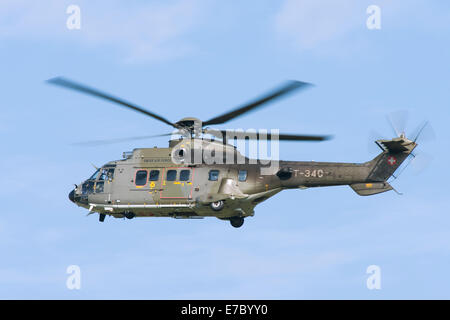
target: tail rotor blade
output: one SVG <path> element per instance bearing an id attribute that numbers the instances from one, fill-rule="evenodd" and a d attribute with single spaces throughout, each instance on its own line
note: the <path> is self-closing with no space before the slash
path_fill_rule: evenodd
<path id="1" fill-rule="evenodd" d="M 390 113 L 387 117 L 387 119 L 392 129 L 397 137 L 398 137 L 405 133 L 405 129 L 407 124 L 408 116 L 408 111 L 404 110 L 401 110 Z"/>
<path id="2" fill-rule="evenodd" d="M 380 148 L 376 143 L 376 141 L 385 138 L 380 133 L 374 130 L 370 130 L 368 140 L 368 151 L 371 155 L 380 153 Z"/>
<path id="3" fill-rule="evenodd" d="M 413 169 L 413 173 L 417 175 L 422 173 L 423 172 L 430 166 L 434 159 L 435 158 L 431 155 L 427 153 L 423 152 L 420 153 L 415 155 L 412 161 L 411 162 L 411 168 Z"/>
<path id="4" fill-rule="evenodd" d="M 397 179 L 407 167 L 411 167 L 414 174 L 419 174 L 426 170 L 429 167 L 433 160 L 433 156 L 420 150 L 419 153 L 410 153 L 407 160 L 398 168 L 397 173 L 393 178 Z M 401 111 L 397 111 L 389 114 L 386 117 L 392 129 L 397 137 L 401 137 L 405 132 L 408 117 L 408 113 L 405 109 Z M 418 141 L 432 140 L 436 137 L 433 129 L 428 121 L 424 121 L 420 125 L 413 133 L 408 134 L 407 139 L 419 144 Z M 375 148 L 371 141 L 380 139 L 381 135 L 372 130 L 370 134 L 371 139 L 370 140 L 369 150 L 374 150 Z"/>
<path id="5" fill-rule="evenodd" d="M 413 141 L 418 143 L 421 142 L 428 142 L 432 141 L 436 139 L 436 135 L 434 130 L 431 125 L 428 121 L 424 121 L 413 133 L 411 136 L 413 139 Z"/>

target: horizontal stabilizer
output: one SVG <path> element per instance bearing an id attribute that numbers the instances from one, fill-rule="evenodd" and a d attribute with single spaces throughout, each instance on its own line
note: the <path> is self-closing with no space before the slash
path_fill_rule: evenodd
<path id="1" fill-rule="evenodd" d="M 389 183 L 385 182 L 374 182 L 372 183 L 361 183 L 351 184 L 350 186 L 358 195 L 363 196 L 367 196 L 382 193 L 388 191 L 393 190 L 392 186 Z"/>
<path id="2" fill-rule="evenodd" d="M 391 139 L 393 140 L 377 140 L 376 142 L 383 150 L 388 151 L 391 153 L 410 152 L 416 147 L 416 143 L 406 138 L 401 136 L 402 137 Z"/>

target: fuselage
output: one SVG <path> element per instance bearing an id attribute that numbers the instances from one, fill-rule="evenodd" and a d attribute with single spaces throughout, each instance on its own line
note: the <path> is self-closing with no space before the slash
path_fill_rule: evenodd
<path id="1" fill-rule="evenodd" d="M 224 219 L 238 215 L 244 217 L 253 215 L 255 206 L 284 189 L 297 188 L 304 188 L 361 183 L 365 181 L 371 169 L 370 163 L 345 163 L 290 161 L 278 161 L 269 165 L 263 164 L 256 160 L 242 157 L 234 147 L 227 145 L 222 161 L 216 161 L 209 163 L 203 159 L 198 163 L 174 161 L 174 154 L 182 149 L 189 152 L 184 144 L 179 144 L 166 148 L 153 148 L 135 149 L 132 153 L 124 154 L 124 159 L 109 162 L 95 172 L 92 176 L 77 187 L 72 194 L 71 200 L 93 212 L 121 217 L 130 212 L 137 216 L 155 216 L 194 217 L 213 216 Z M 213 210 L 209 204 L 223 200 L 225 204 L 223 209 L 219 211 Z M 224 148 L 222 143 L 209 143 L 207 147 Z M 228 164 L 225 154 L 233 154 L 233 162 Z M 235 160 L 240 156 L 240 162 Z"/>

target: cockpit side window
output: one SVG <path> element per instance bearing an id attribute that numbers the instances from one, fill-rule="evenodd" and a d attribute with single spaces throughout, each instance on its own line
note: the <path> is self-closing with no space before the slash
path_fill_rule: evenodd
<path id="1" fill-rule="evenodd" d="M 103 193 L 104 191 L 104 181 L 98 181 L 95 185 L 95 192 L 98 193 Z"/>
<path id="2" fill-rule="evenodd" d="M 82 194 L 84 195 L 88 194 L 93 193 L 94 189 L 94 183 L 96 183 L 92 180 L 88 180 L 82 184 Z"/>
<path id="3" fill-rule="evenodd" d="M 113 180 L 114 176 L 115 169 L 113 168 L 108 168 L 107 177 L 108 180 L 111 181 Z"/>
<path id="4" fill-rule="evenodd" d="M 115 169 L 113 168 L 103 168 L 100 175 L 99 180 L 100 181 L 112 181 L 114 176 L 114 173 Z"/>
<path id="5" fill-rule="evenodd" d="M 107 169 L 102 169 L 102 171 L 99 178 L 99 181 L 102 181 L 107 180 Z"/>

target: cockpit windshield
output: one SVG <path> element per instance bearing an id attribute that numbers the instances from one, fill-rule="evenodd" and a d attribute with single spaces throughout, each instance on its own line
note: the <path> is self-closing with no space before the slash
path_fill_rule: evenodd
<path id="1" fill-rule="evenodd" d="M 97 177 L 100 171 L 100 169 L 97 169 L 95 172 L 88 180 L 96 180 Z"/>
<path id="2" fill-rule="evenodd" d="M 114 177 L 115 165 L 105 165 L 103 168 L 97 169 L 93 175 L 82 184 L 82 194 L 101 193 L 105 192 L 105 182 L 112 182 Z"/>

